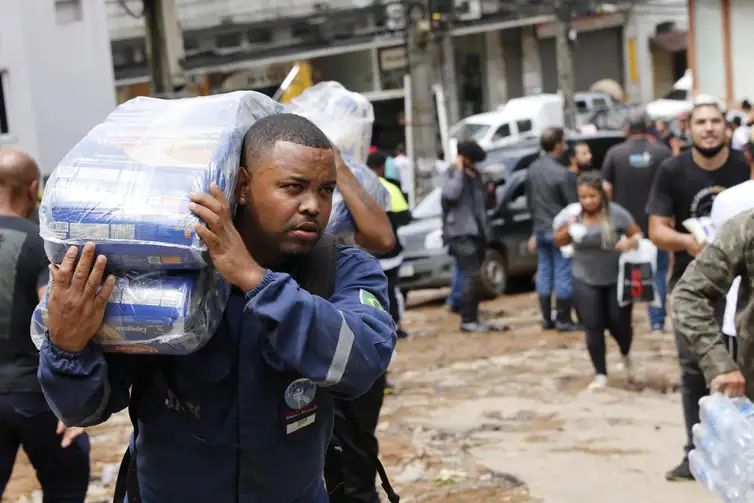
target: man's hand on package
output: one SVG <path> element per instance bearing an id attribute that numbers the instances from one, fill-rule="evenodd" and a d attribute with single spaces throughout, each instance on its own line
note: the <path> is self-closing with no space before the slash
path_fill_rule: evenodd
<path id="1" fill-rule="evenodd" d="M 239 287 L 246 292 L 253 290 L 261 281 L 263 276 L 263 270 L 252 258 L 235 226 L 231 215 L 230 206 L 223 192 L 217 184 L 213 182 L 210 186 L 210 194 L 202 193 L 191 193 L 189 209 L 206 224 L 195 224 L 194 229 L 206 245 L 213 265 L 226 281 Z"/>
<path id="2" fill-rule="evenodd" d="M 686 240 L 686 250 L 692 257 L 696 257 L 706 245 L 706 242 L 701 244 L 690 234 L 688 234 Z"/>
<path id="3" fill-rule="evenodd" d="M 721 374 L 714 378 L 710 384 L 710 391 L 723 393 L 731 397 L 738 397 L 744 395 L 745 391 L 745 379 L 742 373 L 738 369 L 737 370 Z"/>
<path id="4" fill-rule="evenodd" d="M 107 259 L 102 255 L 95 257 L 95 244 L 90 242 L 86 243 L 74 271 L 79 249 L 74 246 L 69 248 L 60 266 L 51 265 L 52 284 L 48 295 L 48 318 L 49 336 L 53 344 L 62 350 L 75 353 L 83 350 L 99 328 L 102 322 L 106 305 L 115 285 L 115 277 L 111 275 L 102 283 Z"/>
<path id="5" fill-rule="evenodd" d="M 62 421 L 58 420 L 56 433 L 59 435 L 62 435 L 61 443 L 61 447 L 66 448 L 70 446 L 76 438 L 85 432 L 85 429 L 80 427 L 73 427 L 67 428 Z"/>

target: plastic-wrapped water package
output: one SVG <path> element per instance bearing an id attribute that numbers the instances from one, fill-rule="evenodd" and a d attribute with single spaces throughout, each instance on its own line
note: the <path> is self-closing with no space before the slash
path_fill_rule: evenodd
<path id="1" fill-rule="evenodd" d="M 689 455 L 690 469 L 695 478 L 723 501 L 733 503 L 754 503 L 754 404 L 746 397 L 732 399 L 720 393 L 715 393 L 700 400 L 700 422 L 692 430 L 695 449 Z"/>
<path id="2" fill-rule="evenodd" d="M 292 100 L 287 109 L 290 112 L 306 117 L 318 126 L 339 149 L 344 157 L 348 157 L 364 163 L 367 158 L 371 141 L 374 118 L 373 106 L 369 100 L 361 94 L 349 91 L 339 83 L 330 81 L 320 83 L 306 90 L 300 95 Z"/>
<path id="3" fill-rule="evenodd" d="M 117 275 L 115 288 L 106 308 L 103 323 L 93 341 L 109 352 L 169 354 L 180 355 L 189 354 L 199 349 L 208 342 L 219 326 L 230 291 L 229 285 L 211 268 L 205 268 L 199 271 L 153 272 L 145 273 L 128 272 Z M 47 296 L 45 296 L 32 314 L 31 337 L 38 349 L 42 345 L 47 327 Z"/>
<path id="4" fill-rule="evenodd" d="M 391 203 L 389 193 L 375 173 L 364 164 L 348 158 L 344 157 L 344 161 L 348 166 L 351 171 L 364 188 L 378 203 L 385 210 L 389 209 Z M 352 234 L 355 229 L 355 224 L 351 215 L 343 200 L 342 196 L 337 189 L 333 195 L 333 201 L 330 219 L 327 228 L 327 232 L 336 236 L 346 236 Z"/>
<path id="5" fill-rule="evenodd" d="M 60 262 L 68 246 L 94 241 L 99 253 L 106 254 L 110 268 L 137 270 L 175 269 L 197 269 L 207 265 L 206 248 L 192 228 L 198 219 L 188 210 L 188 192 L 208 192 L 210 183 L 216 181 L 228 197 L 232 197 L 245 131 L 259 118 L 282 112 L 283 106 L 258 92 L 246 91 L 212 96 L 172 100 L 139 97 L 120 105 L 103 122 L 88 133 L 60 162 L 47 183 L 39 210 L 40 230 L 48 257 L 54 263 Z"/>

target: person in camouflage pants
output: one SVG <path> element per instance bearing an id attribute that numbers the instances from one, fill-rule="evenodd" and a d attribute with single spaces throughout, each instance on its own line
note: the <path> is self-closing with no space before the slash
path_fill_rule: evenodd
<path id="1" fill-rule="evenodd" d="M 739 214 L 728 221 L 718 232 L 714 241 L 705 247 L 688 267 L 674 289 L 671 299 L 671 310 L 676 329 L 699 359 L 699 363 L 711 392 L 722 392 L 732 396 L 745 395 L 754 400 L 754 305 L 752 293 L 752 279 L 754 275 L 754 209 Z M 737 362 L 731 357 L 720 335 L 720 325 L 716 315 L 716 307 L 725 297 L 734 280 L 738 276 L 742 277 L 739 291 L 736 324 L 738 344 Z"/>

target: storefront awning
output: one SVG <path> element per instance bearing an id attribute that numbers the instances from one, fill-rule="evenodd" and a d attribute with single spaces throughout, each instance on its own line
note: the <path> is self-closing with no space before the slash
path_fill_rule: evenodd
<path id="1" fill-rule="evenodd" d="M 670 32 L 661 33 L 655 36 L 650 39 L 650 49 L 654 52 L 663 52 L 672 53 L 682 51 L 687 49 L 688 37 L 688 33 L 685 31 L 668 31 Z"/>

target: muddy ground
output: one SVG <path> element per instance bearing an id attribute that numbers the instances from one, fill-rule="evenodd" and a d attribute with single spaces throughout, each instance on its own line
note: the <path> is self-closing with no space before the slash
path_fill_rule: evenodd
<path id="1" fill-rule="evenodd" d="M 502 297 L 484 304 L 485 309 L 514 328 L 509 334 L 468 335 L 457 332 L 458 318 L 442 309 L 442 292 L 415 292 L 410 297 L 405 328 L 412 336 L 400 342 L 389 376 L 399 390 L 386 398 L 379 428 L 382 459 L 403 502 L 495 503 L 583 503 L 588 500 L 615 503 L 715 502 L 715 498 L 696 483 L 666 483 L 662 473 L 680 461 L 684 437 L 679 397 L 675 389 L 678 372 L 671 335 L 663 337 L 648 335 L 645 309 L 635 309 L 636 342 L 634 356 L 638 377 L 636 384 L 628 384 L 618 371 L 610 374 L 610 389 L 595 393 L 584 391 L 592 376 L 581 333 L 563 334 L 539 331 L 535 296 L 529 293 Z M 126 414 L 91 430 L 93 471 L 88 502 L 109 502 L 117 466 L 131 429 Z M 41 501 L 32 469 L 21 452 L 3 502 Z M 618 358 L 617 347 L 610 341 L 608 365 L 615 369 Z"/>

